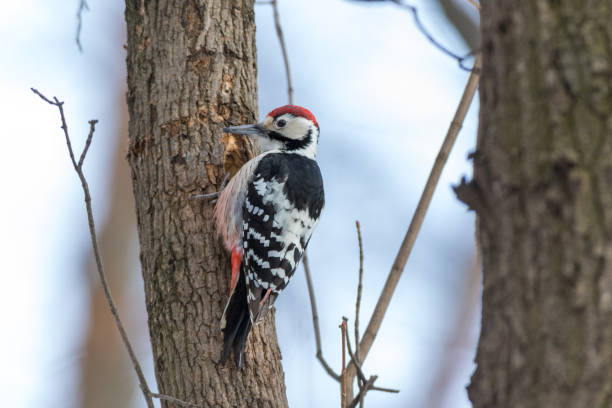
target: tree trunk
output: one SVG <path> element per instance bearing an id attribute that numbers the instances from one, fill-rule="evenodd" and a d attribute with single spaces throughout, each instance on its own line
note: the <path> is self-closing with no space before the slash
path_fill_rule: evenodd
<path id="1" fill-rule="evenodd" d="M 608 407 L 612 405 L 612 199 L 612 7 L 608 1 L 482 1 L 483 72 L 480 89 L 481 109 L 478 145 L 475 157 L 475 187 L 480 199 L 475 204 L 480 222 L 478 233 L 482 249 L 484 278 L 482 332 L 476 359 L 478 366 L 468 391 L 474 407 Z"/>
<path id="2" fill-rule="evenodd" d="M 240 372 L 232 364 L 218 365 L 222 337 L 219 322 L 229 291 L 229 256 L 222 248 L 213 227 L 211 203 L 189 200 L 192 194 L 217 191 L 224 175 L 222 159 L 221 129 L 224 125 L 254 122 L 257 118 L 255 29 L 253 0 L 224 1 L 128 0 L 126 6 L 128 41 L 127 49 L 129 126 L 130 144 L 128 156 L 132 172 L 148 318 L 159 392 L 210 407 L 287 407 L 283 374 L 272 314 L 263 324 L 254 328 L 246 347 L 245 366 Z"/>

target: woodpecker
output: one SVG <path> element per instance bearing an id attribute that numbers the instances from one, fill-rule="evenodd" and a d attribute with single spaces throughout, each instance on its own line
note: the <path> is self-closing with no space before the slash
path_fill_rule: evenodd
<path id="1" fill-rule="evenodd" d="M 219 195 L 214 214 L 216 227 L 225 247 L 231 254 L 230 294 L 221 321 L 221 328 L 224 334 L 224 343 L 220 361 L 224 364 L 233 348 L 235 365 L 241 369 L 245 342 L 253 325 L 261 322 L 279 294 L 288 284 L 299 263 L 324 206 L 324 194 L 322 176 L 316 160 L 319 126 L 313 114 L 305 108 L 293 105 L 286 105 L 271 111 L 261 123 L 228 127 L 222 130 L 227 133 L 252 136 L 261 153 L 243 165 Z"/>

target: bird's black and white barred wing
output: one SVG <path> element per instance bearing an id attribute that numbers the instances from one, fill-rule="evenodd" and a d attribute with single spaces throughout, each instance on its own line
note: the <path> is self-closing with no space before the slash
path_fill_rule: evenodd
<path id="1" fill-rule="evenodd" d="M 323 184 L 319 168 L 315 161 L 297 154 L 269 154 L 261 160 L 249 185 L 243 209 L 243 223 L 242 242 L 244 254 L 244 268 L 247 290 L 247 297 L 251 319 L 255 323 L 261 320 L 280 292 L 286 287 L 298 264 L 307 245 L 313 230 L 317 223 L 324 204 Z"/>

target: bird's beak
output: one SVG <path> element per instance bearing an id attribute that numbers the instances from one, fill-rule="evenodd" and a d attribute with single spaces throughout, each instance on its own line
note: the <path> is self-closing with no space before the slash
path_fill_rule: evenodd
<path id="1" fill-rule="evenodd" d="M 227 133 L 243 135 L 255 135 L 262 134 L 266 131 L 261 124 L 251 124 L 249 125 L 244 125 L 234 126 L 223 128 L 223 132 Z"/>

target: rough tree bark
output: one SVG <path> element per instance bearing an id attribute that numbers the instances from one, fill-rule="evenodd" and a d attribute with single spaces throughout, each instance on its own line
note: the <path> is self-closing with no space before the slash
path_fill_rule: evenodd
<path id="1" fill-rule="evenodd" d="M 213 206 L 209 203 L 190 200 L 191 194 L 216 191 L 224 175 L 222 155 L 221 127 L 228 124 L 250 123 L 257 118 L 255 29 L 253 0 L 190 0 L 127 0 L 126 4 L 129 125 L 130 144 L 128 156 L 132 171 L 150 335 L 153 349 L 156 375 L 160 392 L 209 407 L 287 407 L 283 374 L 272 314 L 251 333 L 246 349 L 245 367 L 239 372 L 232 364 L 218 366 L 222 338 L 219 322 L 228 294 L 229 258 L 217 240 L 212 221 Z"/>
<path id="2" fill-rule="evenodd" d="M 612 405 L 612 203 L 612 7 L 609 1 L 524 0 L 520 1 L 482 1 L 483 70 L 480 89 L 481 105 L 479 137 L 475 160 L 475 204 L 480 222 L 478 232 L 482 248 L 484 277 L 482 333 L 476 359 L 478 366 L 468 390 L 474 407 L 608 407 Z"/>

